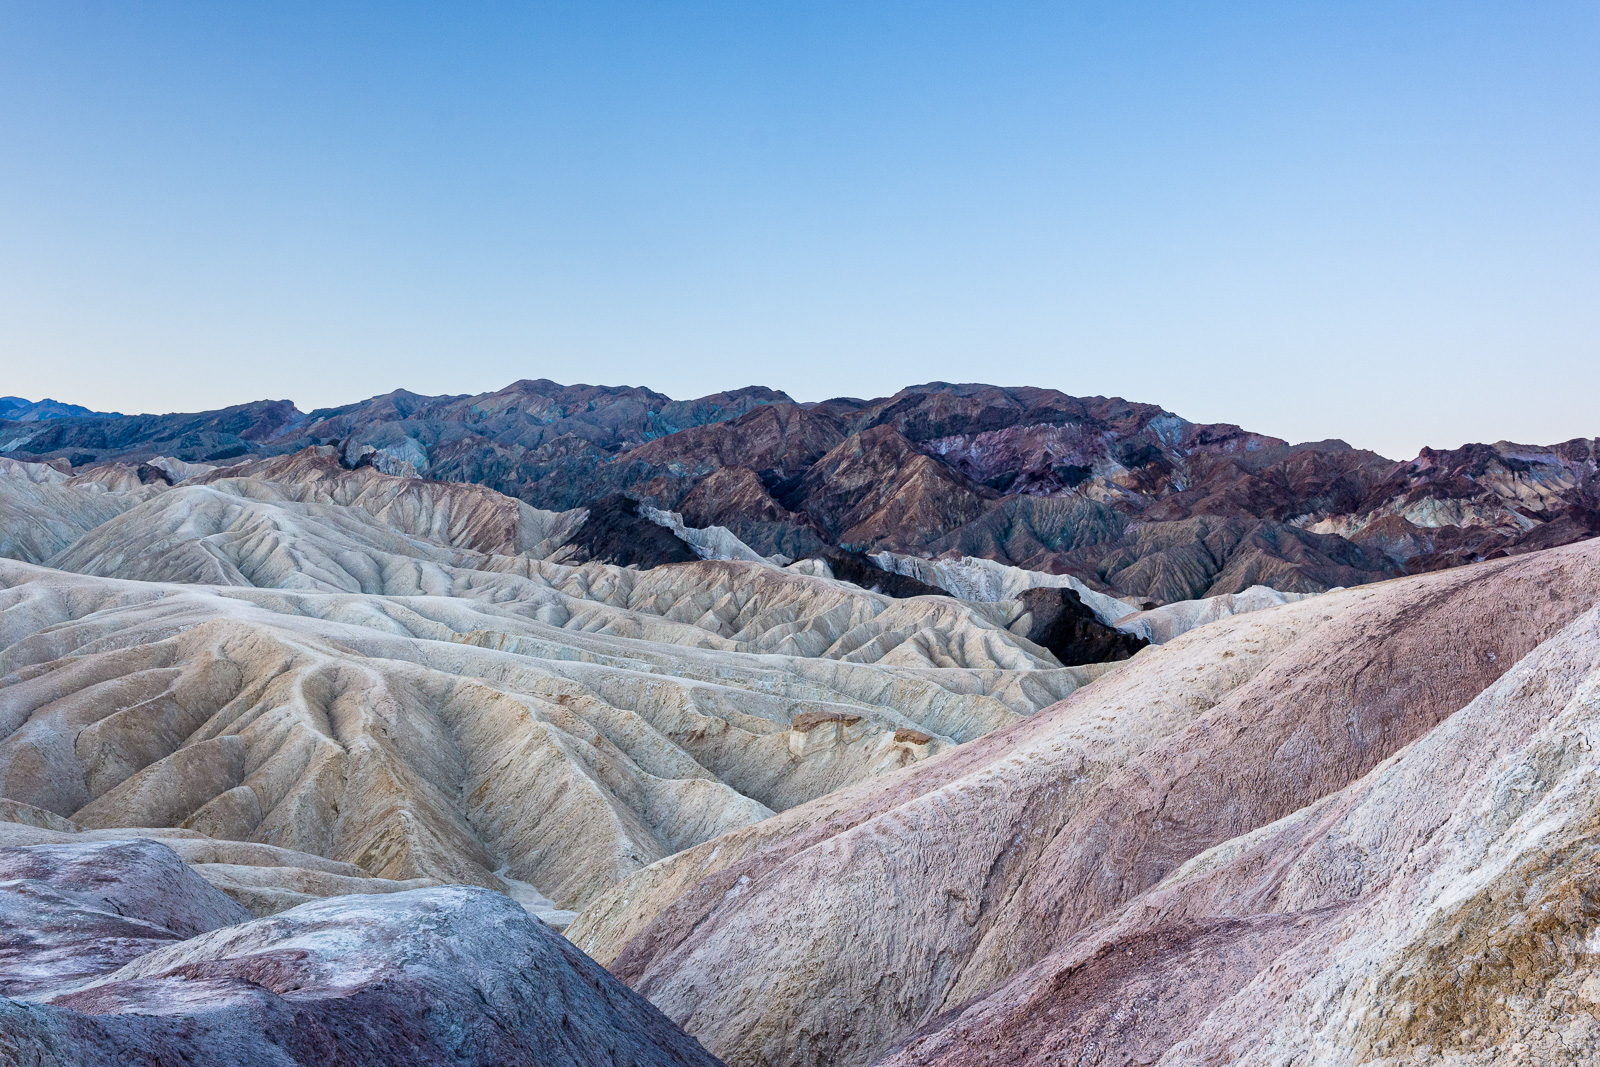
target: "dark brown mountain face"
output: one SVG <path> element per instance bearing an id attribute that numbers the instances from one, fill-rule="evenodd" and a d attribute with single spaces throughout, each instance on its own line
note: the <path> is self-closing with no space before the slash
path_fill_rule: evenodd
<path id="1" fill-rule="evenodd" d="M 746 466 L 724 466 L 702 479 L 676 506 L 686 523 L 693 527 L 723 526 L 757 551 L 767 555 L 781 554 L 795 559 L 814 554 L 827 543 L 806 515 L 788 511 L 775 501 L 758 473 Z"/>
<path id="2" fill-rule="evenodd" d="M 1123 541 L 1129 518 L 1114 507 L 1071 493 L 1048 496 L 1006 496 L 977 519 L 948 533 L 927 547 L 932 555 L 976 556 L 1030 569 L 1073 574 L 1093 581 L 1096 561 Z"/>
<path id="3" fill-rule="evenodd" d="M 567 542 L 573 551 L 567 560 L 576 563 L 592 561 L 647 569 L 667 563 L 692 562 L 699 558 L 685 544 L 665 528 L 639 515 L 637 502 L 620 494 L 615 494 L 590 503 L 588 517 Z"/>
<path id="4" fill-rule="evenodd" d="M 1309 513 L 1342 514 L 1357 510 L 1379 484 L 1389 476 L 1395 464 L 1374 453 L 1353 449 L 1340 440 L 1306 445 L 1276 447 L 1255 452 L 1197 455 L 1189 462 L 1187 487 L 1155 501 L 1141 515 L 1150 520 L 1181 519 L 1196 515 L 1222 515 L 1289 521 Z"/>
<path id="5" fill-rule="evenodd" d="M 1127 659 L 1149 643 L 1146 639 L 1118 630 L 1103 623 L 1072 589 L 1040 587 L 1024 591 L 1020 598 L 1032 618 L 1028 639 L 1052 652 L 1064 666 L 1117 661 Z"/>
<path id="6" fill-rule="evenodd" d="M 804 472 L 849 435 L 842 420 L 823 412 L 810 410 L 791 403 L 768 404 L 728 421 L 697 427 L 641 445 L 629 457 L 654 466 L 692 475 L 704 475 L 725 466 L 742 466 L 772 472 L 779 479 Z"/>
<path id="7" fill-rule="evenodd" d="M 1156 406 L 1103 397 L 1077 398 L 1052 390 L 934 382 L 878 399 L 841 398 L 801 405 L 779 391 L 754 386 L 684 402 L 638 387 L 566 386 L 538 379 L 477 396 L 426 397 L 401 390 L 344 407 L 302 413 L 283 400 L 186 415 L 64 416 L 29 422 L 0 420 L 0 456 L 85 467 L 110 459 L 139 462 L 163 456 L 210 464 L 287 454 L 311 445 L 336 445 L 347 463 L 487 486 L 543 509 L 565 510 L 618 496 L 681 512 L 690 526 L 722 525 L 763 554 L 799 558 L 825 547 L 979 557 L 1074 576 L 1116 593 L 1165 600 L 1232 591 L 1257 582 L 1290 591 L 1319 590 L 1570 543 L 1600 533 L 1599 440 L 1576 440 L 1549 447 L 1478 443 L 1398 463 L 1337 441 L 1295 445 L 1226 424 L 1193 424 Z"/>
<path id="8" fill-rule="evenodd" d="M 1131 529 L 1118 547 L 1100 558 L 1096 574 L 1106 586 L 1164 602 L 1238 592 L 1258 583 L 1289 592 L 1311 592 L 1359 584 L 1394 576 L 1400 571 L 1382 554 L 1369 552 L 1342 537 L 1317 534 L 1285 524 L 1244 519 L 1204 516 L 1173 522 L 1141 524 Z"/>
<path id="9" fill-rule="evenodd" d="M 816 557 L 826 561 L 834 577 L 872 591 L 897 598 L 933 595 L 942 596 L 947 595 L 942 588 L 929 585 L 911 577 L 885 571 L 860 552 L 852 552 L 830 547 L 819 552 Z"/>

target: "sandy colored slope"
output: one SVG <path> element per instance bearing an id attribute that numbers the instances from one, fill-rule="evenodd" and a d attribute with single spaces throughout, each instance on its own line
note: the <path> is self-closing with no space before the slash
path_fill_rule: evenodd
<path id="1" fill-rule="evenodd" d="M 579 943 L 732 1064 L 870 1063 L 933 1018 L 982 996 L 1115 913 L 1197 854 L 1338 792 L 1462 707 L 1524 655 L 1591 605 L 1600 587 L 1600 547 L 1591 542 L 1509 561 L 1336 593 L 1216 622 L 1142 653 L 1121 670 L 1038 715 L 897 775 L 853 787 L 686 851 L 631 878 L 590 905 L 568 932 Z"/>
<path id="2" fill-rule="evenodd" d="M 387 476 L 370 467 L 347 471 L 340 466 L 335 448 L 322 446 L 267 460 L 259 460 L 206 473 L 193 481 L 247 496 L 258 494 L 261 483 L 272 483 L 272 493 L 282 499 L 360 509 L 396 531 L 443 545 L 489 553 L 547 555 L 570 529 L 582 520 L 583 511 L 551 512 L 533 508 L 521 501 L 479 485 Z"/>
<path id="3" fill-rule="evenodd" d="M 132 486 L 114 484 L 110 486 L 90 477 L 73 477 L 51 466 L 0 459 L 0 557 L 41 563 L 73 544 L 88 531 L 112 519 L 155 493 L 132 479 Z"/>
<path id="4" fill-rule="evenodd" d="M 261 841 L 356 864 L 383 878 L 434 878 L 506 888 L 495 871 L 529 883 L 564 906 L 580 904 L 632 872 L 673 852 L 851 782 L 886 772 L 1014 720 L 1076 688 L 1093 670 L 1043 667 L 1002 630 L 945 601 L 895 602 L 753 564 L 707 563 L 647 572 L 558 568 L 563 587 L 641 608 L 579 598 L 522 575 L 468 572 L 471 596 L 391 597 L 123 582 L 0 562 L 0 794 L 93 827 L 188 827 L 219 838 Z"/>
<path id="5" fill-rule="evenodd" d="M 174 486 L 104 522 L 49 559 L 50 566 L 78 573 L 141 580 L 399 596 L 431 595 L 516 603 L 522 613 L 559 626 L 663 642 L 919 666 L 974 666 L 1028 669 L 1057 666 L 1048 653 L 1015 636 L 1017 608 L 964 605 L 948 600 L 897 601 L 845 584 L 734 561 L 640 571 L 594 564 L 571 568 L 543 558 L 541 552 L 574 517 L 530 509 L 487 490 L 330 468 L 314 456 L 251 464 L 260 472 Z"/>
<path id="6" fill-rule="evenodd" d="M 1028 631 L 1017 605 L 969 605 L 937 596 L 902 601 L 758 562 L 710 561 L 640 571 L 599 564 L 568 567 L 543 558 L 580 516 L 540 512 L 488 490 L 343 469 L 321 449 L 192 475 L 176 486 L 106 467 L 90 482 L 40 467 L 8 472 L 0 498 L 25 500 L 36 483 L 79 503 L 121 493 L 112 515 L 49 557 L 54 570 L 0 562 L 0 796 L 98 828 L 186 827 L 220 839 L 256 840 L 351 863 L 383 878 L 461 881 L 516 891 L 522 883 L 570 908 L 663 856 L 861 779 L 889 772 L 1032 713 L 1101 673 L 1095 668 L 1066 668 L 1012 631 Z"/>

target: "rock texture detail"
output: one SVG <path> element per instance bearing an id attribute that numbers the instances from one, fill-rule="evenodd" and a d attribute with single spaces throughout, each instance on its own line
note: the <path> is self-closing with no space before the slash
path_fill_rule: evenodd
<path id="1" fill-rule="evenodd" d="M 386 475 L 370 467 L 349 470 L 316 449 L 145 484 L 125 467 L 113 487 L 50 470 L 46 481 L 0 480 L 12 500 L 32 501 L 43 484 L 78 525 L 112 513 L 51 556 L 52 569 L 0 560 L 0 790 L 15 818 L 43 831 L 188 832 L 213 841 L 250 842 L 333 863 L 283 862 L 296 876 L 270 877 L 246 859 L 218 883 L 260 911 L 340 891 L 368 892 L 410 884 L 468 883 L 518 895 L 551 912 L 574 909 L 654 861 L 842 786 L 896 770 L 1027 715 L 1095 678 L 1095 668 L 1067 667 L 1030 639 L 1021 603 L 968 604 L 940 596 L 901 600 L 756 560 L 701 560 L 667 528 L 634 513 L 628 520 L 679 546 L 692 561 L 641 570 L 600 563 L 563 564 L 590 515 L 542 512 L 483 488 Z M 853 719 L 851 729 L 830 734 L 795 726 L 812 714 Z"/>
<path id="2" fill-rule="evenodd" d="M 258 921 L 187 869 L 169 848 L 147 841 L 0 849 L 0 1057 L 17 1064 L 229 1063 L 242 1067 L 327 1064 L 466 1065 L 714 1067 L 718 1062 L 649 1005 L 538 921 L 498 894 L 463 886 L 316 902 Z"/>

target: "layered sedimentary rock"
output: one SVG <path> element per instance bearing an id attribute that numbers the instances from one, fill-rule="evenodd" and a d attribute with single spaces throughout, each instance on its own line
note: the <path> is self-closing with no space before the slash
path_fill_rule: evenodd
<path id="1" fill-rule="evenodd" d="M 814 554 L 826 545 L 823 534 L 815 528 L 809 516 L 790 511 L 777 503 L 759 472 L 747 466 L 726 466 L 715 470 L 701 480 L 676 506 L 686 522 L 695 527 L 722 526 L 753 548 L 769 556 L 780 554 L 796 559 Z M 773 477 L 773 489 L 782 481 Z"/>
<path id="2" fill-rule="evenodd" d="M 315 902 L 259 921 L 190 871 L 171 850 L 153 841 L 69 844 L 0 849 L 0 1057 L 17 1064 L 229 1063 L 243 1067 L 324 1064 L 589 1066 L 597 1063 L 715 1067 L 717 1061 L 652 1008 L 544 925 L 498 894 L 462 886 Z"/>
<path id="3" fill-rule="evenodd" d="M 260 841 L 355 864 L 380 877 L 462 881 L 505 889 L 497 872 L 530 883 L 565 907 L 576 906 L 628 874 L 691 843 L 989 731 L 1074 689 L 1087 675 L 1050 665 L 1018 638 L 959 609 L 888 601 L 754 565 L 702 564 L 702 592 L 664 578 L 621 587 L 617 572 L 569 570 L 565 582 L 637 607 L 624 609 L 505 574 L 472 597 L 405 597 L 123 584 L 5 564 L 6 602 L 0 794 L 92 827 L 188 827 L 216 837 Z M 787 597 L 749 597 L 750 616 L 706 614 L 740 596 L 740 567 L 771 579 Z M 851 716 L 854 729 L 825 745 L 796 744 L 813 709 Z M 896 740 L 902 729 L 927 735 L 915 745 Z M 689 609 L 689 622 L 658 615 Z M 494 602 L 521 590 L 527 599 Z"/>
<path id="4" fill-rule="evenodd" d="M 0 556 L 41 563 L 78 541 L 84 534 L 152 495 L 155 490 L 147 490 L 132 476 L 130 486 L 108 486 L 94 477 L 75 476 L 54 466 L 0 459 Z"/>
<path id="5" fill-rule="evenodd" d="M 1215 621 L 1150 650 L 1054 707 L 893 776 L 854 785 L 653 865 L 596 899 L 568 930 L 571 937 L 730 1062 L 744 1064 L 868 1063 L 887 1055 L 966 1063 L 1030 1054 L 1151 1061 L 1172 1050 L 1173 1063 L 1304 1046 L 1308 1016 L 1284 1002 L 1296 944 L 1338 924 L 1327 908 L 1379 888 L 1360 841 L 1339 837 L 1325 860 L 1306 867 L 1317 903 L 1289 916 L 1270 914 L 1266 890 L 1206 910 L 1199 904 L 1120 942 L 1097 933 L 1108 923 L 1143 921 L 1161 885 L 1210 848 L 1234 848 L 1241 872 L 1266 885 L 1302 852 L 1287 844 L 1252 853 L 1278 819 L 1320 835 L 1337 796 L 1421 745 L 1516 663 L 1588 610 L 1600 588 L 1600 550 L 1593 543 L 1320 596 Z M 1382 1016 L 1321 985 L 1318 1012 L 1381 1051 L 1385 1035 L 1414 1052 L 1462 1019 L 1450 1041 L 1473 1041 L 1471 1013 L 1499 1013 L 1496 1033 L 1531 1027 L 1557 1009 L 1536 999 L 1529 1008 L 1494 1006 L 1500 971 L 1518 952 L 1524 900 L 1506 883 L 1481 895 L 1484 922 L 1450 926 L 1413 914 L 1420 954 L 1386 972 L 1329 962 L 1327 971 L 1386 1007 Z M 1535 832 L 1519 799 L 1491 821 L 1503 836 L 1476 836 L 1480 848 L 1515 848 L 1528 857 L 1525 876 L 1577 909 L 1536 965 L 1553 975 L 1584 950 L 1583 853 Z M 1452 952 L 1481 959 L 1484 986 L 1454 1007 L 1421 1007 L 1440 987 L 1384 1001 L 1425 960 L 1428 975 L 1450 974 Z M 1419 842 L 1446 818 L 1458 773 L 1426 763 L 1441 785 L 1412 791 L 1438 814 L 1391 824 L 1375 814 L 1363 832 Z M 1222 1002 L 1235 994 L 1295 1035 L 1280 1041 Z M 1590 758 L 1567 742 L 1568 761 L 1544 764 L 1579 788 Z M 1574 828 L 1600 805 L 1591 791 L 1572 800 Z M 1193 1038 L 1205 1052 L 1191 1057 L 1173 1047 L 1203 1023 L 1215 1034 Z M 1441 888 L 1438 914 L 1465 916 L 1463 898 Z M 1383 882 L 1395 909 L 1419 890 Z M 1383 840 L 1384 853 L 1402 863 L 1412 846 Z M 1392 918 L 1372 920 L 1375 939 L 1390 937 Z M 1208 984 L 1182 985 L 1200 967 Z M 1007 1045 L 1006 1025 L 1025 1035 Z"/>
<path id="6" fill-rule="evenodd" d="M 879 426 L 851 436 L 812 465 L 784 499 L 806 514 L 839 545 L 860 549 L 867 546 L 901 549 L 925 545 L 948 531 L 980 516 L 988 505 L 984 490 L 917 450 L 909 440 L 889 426 Z"/>

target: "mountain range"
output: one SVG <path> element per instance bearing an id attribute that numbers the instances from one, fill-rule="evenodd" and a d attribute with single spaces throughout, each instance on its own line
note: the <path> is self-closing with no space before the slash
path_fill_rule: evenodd
<path id="1" fill-rule="evenodd" d="M 1239 592 L 1257 583 L 1292 592 L 1313 592 L 1569 543 L 1600 533 L 1599 441 L 1580 439 L 1548 446 L 1471 444 L 1396 462 L 1335 440 L 1296 445 L 1226 424 L 1193 424 L 1157 406 L 1039 389 L 933 383 L 874 400 L 843 398 L 801 405 L 780 391 L 754 387 L 683 401 L 635 387 L 562 386 L 540 379 L 481 395 L 432 397 L 398 391 L 350 405 L 302 413 L 287 401 L 263 401 L 197 414 L 116 416 L 67 411 L 0 422 L 0 455 L 78 470 L 110 461 L 135 463 L 160 456 L 191 462 L 226 463 L 332 444 L 347 466 L 486 486 L 542 509 L 565 511 L 616 496 L 680 514 L 689 527 L 724 527 L 763 555 L 803 558 L 825 549 L 978 558 L 1080 578 L 1095 589 L 1160 603 Z"/>

